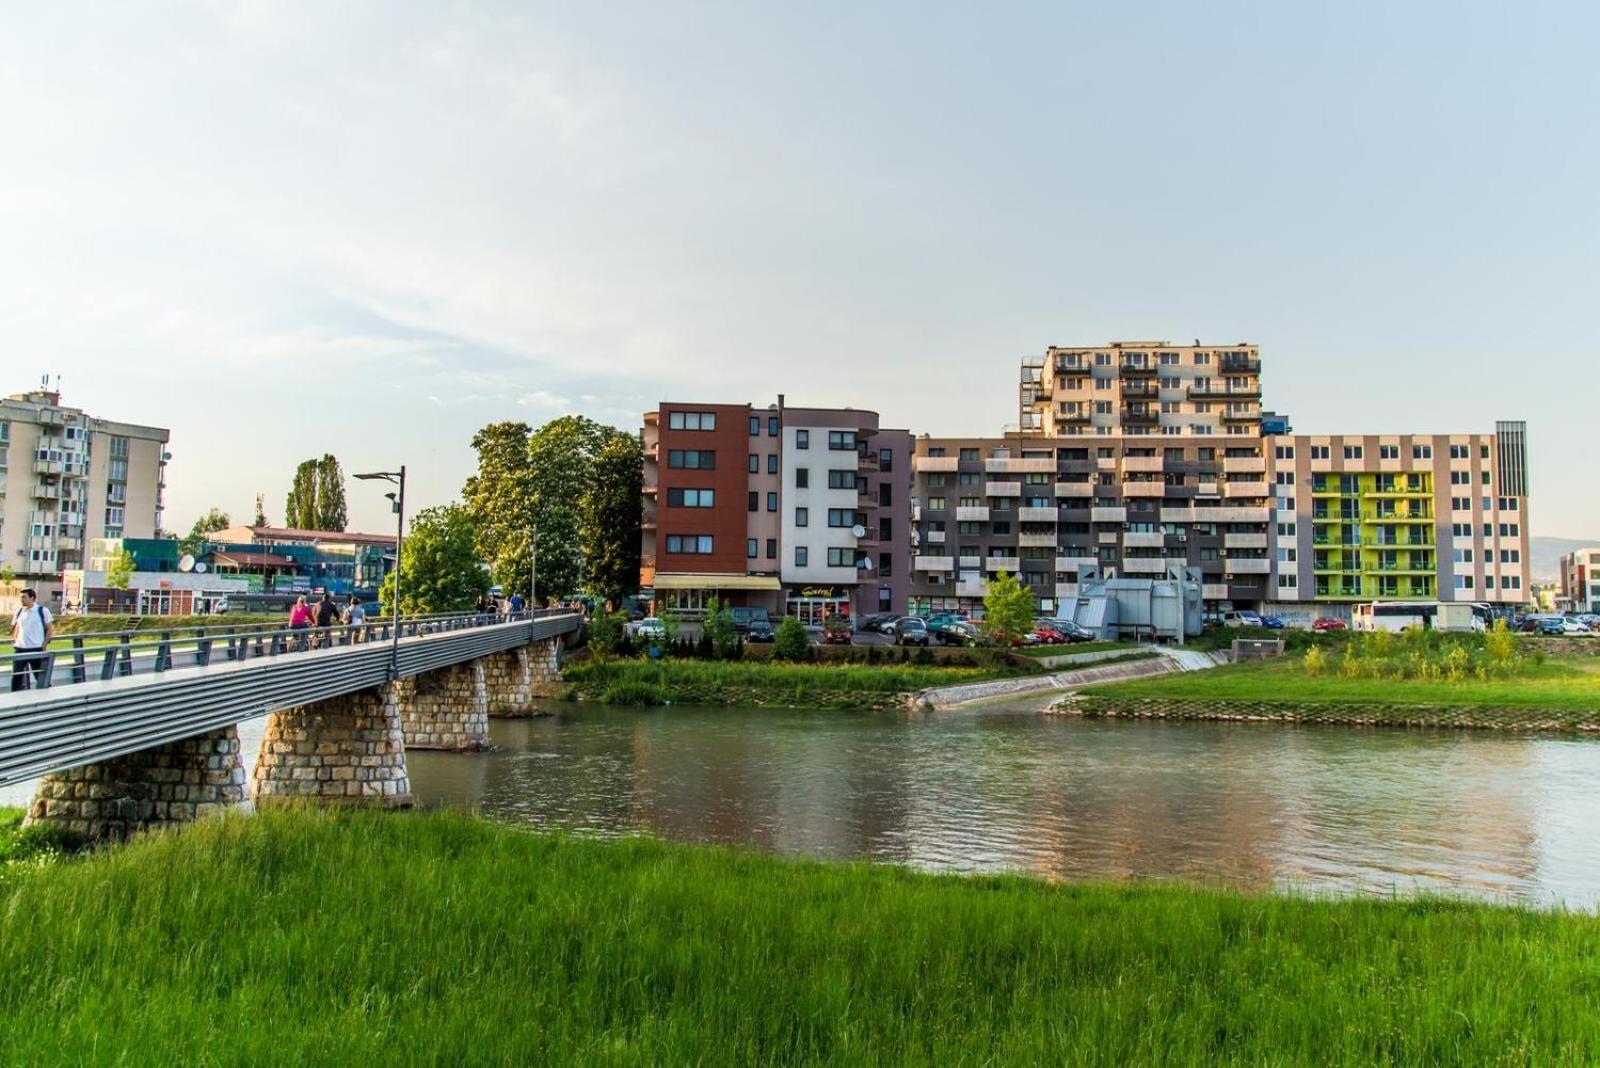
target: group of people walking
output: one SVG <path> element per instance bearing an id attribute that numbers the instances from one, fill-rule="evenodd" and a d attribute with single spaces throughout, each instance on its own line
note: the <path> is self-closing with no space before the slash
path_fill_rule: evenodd
<path id="1" fill-rule="evenodd" d="M 316 647 L 326 644 L 332 627 L 342 624 L 353 629 L 352 641 L 360 641 L 360 629 L 366 623 L 366 611 L 358 596 L 351 595 L 342 611 L 330 593 L 325 593 L 313 605 L 304 594 L 299 596 L 290 610 L 289 630 L 307 633 L 295 635 L 297 648 Z M 319 632 L 315 635 L 308 634 L 314 628 Z"/>

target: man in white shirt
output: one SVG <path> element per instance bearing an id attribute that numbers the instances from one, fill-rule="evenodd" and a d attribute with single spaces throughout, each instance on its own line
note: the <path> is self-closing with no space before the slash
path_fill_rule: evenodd
<path id="1" fill-rule="evenodd" d="M 14 616 L 12 626 L 13 652 L 17 655 L 12 664 L 12 691 L 18 691 L 29 688 L 29 673 L 31 669 L 33 687 L 43 686 L 46 662 L 43 654 L 53 636 L 54 628 L 53 619 L 48 609 L 38 603 L 36 591 L 29 587 L 21 592 L 22 606 Z M 33 657 L 25 655 L 31 653 L 40 655 Z"/>

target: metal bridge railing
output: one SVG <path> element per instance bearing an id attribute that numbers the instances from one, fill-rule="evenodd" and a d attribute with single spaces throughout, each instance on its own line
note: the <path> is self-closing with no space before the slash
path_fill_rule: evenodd
<path id="1" fill-rule="evenodd" d="M 123 631 L 67 635 L 55 640 L 71 642 L 69 648 L 54 646 L 40 652 L 0 652 L 0 689 L 43 689 L 187 667 L 281 656 L 357 644 L 391 642 L 396 626 L 390 617 L 354 624 L 293 628 L 277 623 Z M 402 617 L 399 623 L 399 639 L 535 619 L 569 613 L 571 609 L 540 609 L 515 613 L 445 613 Z"/>

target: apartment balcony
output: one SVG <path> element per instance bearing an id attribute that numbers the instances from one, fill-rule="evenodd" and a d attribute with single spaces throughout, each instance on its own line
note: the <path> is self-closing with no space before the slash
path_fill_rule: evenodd
<path id="1" fill-rule="evenodd" d="M 1072 373 L 1086 373 L 1092 370 L 1092 362 L 1090 358 L 1077 354 L 1058 354 L 1055 360 L 1054 368 L 1057 372 Z"/>
<path id="2" fill-rule="evenodd" d="M 1120 568 L 1125 575 L 1165 575 L 1167 568 L 1167 562 L 1165 558 L 1157 557 L 1126 557 L 1121 561 Z"/>
<path id="3" fill-rule="evenodd" d="M 1070 430 L 1083 430 L 1088 428 L 1092 421 L 1090 412 L 1081 411 L 1060 412 L 1056 417 L 1056 423 Z"/>
<path id="4" fill-rule="evenodd" d="M 657 530 L 657 515 L 652 512 L 646 512 L 641 514 L 641 530 Z"/>
<path id="5" fill-rule="evenodd" d="M 1231 387 L 1222 382 L 1214 381 L 1208 385 L 1191 385 L 1188 390 L 1188 397 L 1192 400 L 1238 400 L 1255 399 L 1261 397 L 1261 388 L 1259 383 Z"/>
<path id="6" fill-rule="evenodd" d="M 991 457 L 985 461 L 984 468 L 987 473 L 1055 473 L 1055 461 L 1052 457 L 1032 458 L 1010 457 Z"/>
<path id="7" fill-rule="evenodd" d="M 985 483 L 985 495 L 991 497 L 1019 497 L 1021 493 L 1021 483 L 1008 481 L 991 481 Z"/>
<path id="8" fill-rule="evenodd" d="M 1235 355 L 1223 354 L 1218 357 L 1218 366 L 1221 374 L 1228 375 L 1260 374 L 1261 365 L 1259 357 L 1244 355 Z"/>
<path id="9" fill-rule="evenodd" d="M 1124 456 L 1122 460 L 1122 468 L 1125 473 L 1160 473 L 1164 470 L 1165 462 L 1164 458 L 1160 456 Z"/>
<path id="10" fill-rule="evenodd" d="M 1098 558 L 1091 556 L 1056 556 L 1055 561 L 1055 570 L 1059 573 L 1077 573 L 1088 567 L 1099 567 Z"/>
<path id="11" fill-rule="evenodd" d="M 40 483 L 33 485 L 32 496 L 37 499 L 48 500 L 58 500 L 62 498 L 62 489 L 60 485 Z"/>
<path id="12" fill-rule="evenodd" d="M 1224 522 L 1265 524 L 1271 522 L 1272 510 L 1267 507 L 1195 507 L 1194 512 L 1194 522 Z"/>
<path id="13" fill-rule="evenodd" d="M 988 590 L 988 582 L 981 579 L 959 579 L 956 583 L 956 596 L 961 597 L 970 597 L 977 598 L 986 597 Z"/>
<path id="14" fill-rule="evenodd" d="M 925 536 L 925 540 L 928 544 L 941 545 L 945 543 L 946 539 L 946 532 L 941 530 L 939 531 L 929 531 Z"/>
<path id="15" fill-rule="evenodd" d="M 1057 536 L 1054 532 L 1048 533 L 1024 533 L 1018 535 L 1018 546 L 1037 548 L 1042 547 L 1055 548 L 1058 540 Z"/>
<path id="16" fill-rule="evenodd" d="M 1251 473 L 1264 474 L 1266 470 L 1266 458 L 1258 457 L 1224 457 L 1223 462 L 1223 471 L 1229 474 L 1247 474 Z"/>
<path id="17" fill-rule="evenodd" d="M 657 497 L 659 492 L 659 485 L 655 484 L 646 484 L 641 487 L 641 493 L 644 497 L 653 499 Z"/>
<path id="18" fill-rule="evenodd" d="M 1222 422 L 1235 424 L 1244 423 L 1259 422 L 1261 415 L 1261 409 L 1257 406 L 1248 406 L 1239 408 L 1231 408 L 1222 412 Z"/>
<path id="19" fill-rule="evenodd" d="M 913 470 L 917 472 L 954 472 L 958 470 L 959 459 L 955 457 L 943 456 L 945 457 L 915 456 L 913 460 Z"/>
<path id="20" fill-rule="evenodd" d="M 70 551 L 77 551 L 83 548 L 81 535 L 73 535 L 59 530 L 54 539 L 54 547 L 59 550 Z"/>
<path id="21" fill-rule="evenodd" d="M 1095 523 L 1122 523 L 1126 521 L 1127 511 L 1125 507 L 1117 506 L 1099 506 L 1091 508 L 1091 521 Z"/>
<path id="22" fill-rule="evenodd" d="M 1202 587 L 1202 596 L 1204 600 L 1229 600 L 1228 586 L 1224 583 L 1217 584 L 1205 583 Z"/>
<path id="23" fill-rule="evenodd" d="M 1154 379 L 1135 379 L 1124 381 L 1121 390 L 1121 395 L 1124 400 L 1156 400 L 1159 394 L 1159 390 Z"/>
<path id="24" fill-rule="evenodd" d="M 1219 484 L 1215 481 L 1201 481 L 1196 484 L 1196 495 L 1202 497 L 1215 497 L 1219 496 Z"/>
<path id="25" fill-rule="evenodd" d="M 1153 532 L 1125 532 L 1122 536 L 1122 543 L 1125 548 L 1162 548 L 1165 543 L 1165 535 L 1161 532 L 1155 531 Z"/>
<path id="26" fill-rule="evenodd" d="M 1177 507 L 1161 507 L 1160 512 L 1160 520 L 1165 523 L 1194 523 L 1194 509 L 1186 506 Z"/>
<path id="27" fill-rule="evenodd" d="M 1074 600 L 1079 594 L 1079 583 L 1057 583 L 1054 588 L 1055 590 L 1055 596 L 1058 601 Z"/>
<path id="28" fill-rule="evenodd" d="M 1264 533 L 1229 533 L 1224 535 L 1224 548 L 1229 549 L 1258 549 L 1265 550 L 1268 546 L 1268 535 Z"/>
<path id="29" fill-rule="evenodd" d="M 990 573 L 1004 571 L 1016 574 L 1020 569 L 1020 561 L 1019 557 L 1003 556 L 990 556 L 984 560 L 984 570 Z"/>
<path id="30" fill-rule="evenodd" d="M 1088 523 L 1092 521 L 1092 509 L 1088 507 L 1064 506 L 1058 508 L 1058 518 L 1061 523 Z"/>
<path id="31" fill-rule="evenodd" d="M 1229 481 L 1222 484 L 1223 494 L 1226 498 L 1247 497 L 1266 497 L 1269 493 L 1269 484 L 1263 481 Z"/>
<path id="32" fill-rule="evenodd" d="M 956 508 L 956 516 L 958 522 L 988 522 L 990 515 L 990 509 L 985 506 L 965 506 Z"/>
<path id="33" fill-rule="evenodd" d="M 1145 365 L 1125 363 L 1118 367 L 1119 375 L 1124 379 L 1155 379 L 1159 373 L 1158 366 L 1146 364 Z"/>
<path id="34" fill-rule="evenodd" d="M 959 568 L 965 571 L 974 571 L 982 568 L 983 564 L 983 558 L 978 556 L 961 556 L 959 559 Z"/>
<path id="35" fill-rule="evenodd" d="M 1265 558 L 1229 558 L 1224 561 L 1225 573 L 1231 575 L 1265 575 L 1271 572 L 1272 561 Z"/>
<path id="36" fill-rule="evenodd" d="M 1159 423 L 1159 412 L 1154 410 L 1139 411 L 1139 410 L 1124 409 L 1120 415 L 1120 421 L 1125 426 L 1136 426 L 1153 427 Z"/>
<path id="37" fill-rule="evenodd" d="M 1025 506 L 1018 509 L 1018 519 L 1022 522 L 1040 522 L 1053 524 L 1058 522 L 1058 510 L 1054 507 Z"/>
<path id="38" fill-rule="evenodd" d="M 912 565 L 914 570 L 933 572 L 949 572 L 954 570 L 954 559 L 949 556 L 919 555 L 913 557 Z"/>
<path id="39" fill-rule="evenodd" d="M 1120 490 L 1123 496 L 1130 498 L 1159 498 L 1165 496 L 1169 487 L 1164 482 L 1156 481 L 1135 481 L 1121 483 Z"/>

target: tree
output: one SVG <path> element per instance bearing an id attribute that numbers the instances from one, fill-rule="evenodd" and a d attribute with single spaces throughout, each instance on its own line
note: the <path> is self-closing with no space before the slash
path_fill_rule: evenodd
<path id="1" fill-rule="evenodd" d="M 223 512 L 213 507 L 203 516 L 196 520 L 187 536 L 179 541 L 179 553 L 194 555 L 202 551 L 207 540 L 207 535 L 231 526 L 231 519 L 228 513 Z"/>
<path id="2" fill-rule="evenodd" d="M 325 531 L 344 532 L 348 521 L 344 477 L 339 462 L 332 454 L 325 454 L 317 464 L 316 521 L 312 529 Z"/>
<path id="3" fill-rule="evenodd" d="M 738 633 L 730 609 L 714 598 L 706 605 L 706 613 L 703 623 L 703 635 L 709 638 L 719 658 L 731 658 L 738 643 Z"/>
<path id="4" fill-rule="evenodd" d="M 804 627 L 795 616 L 785 616 L 776 629 L 774 640 L 773 656 L 777 659 L 795 661 L 804 661 L 810 659 L 810 639 Z"/>
<path id="5" fill-rule="evenodd" d="M 131 552 L 124 548 L 107 563 L 106 580 L 108 587 L 119 590 L 128 590 L 135 567 L 135 560 Z"/>
<path id="6" fill-rule="evenodd" d="M 642 471 L 643 457 L 639 440 L 636 435 L 609 431 L 594 461 L 584 508 L 583 546 L 590 591 L 619 605 L 623 598 L 637 592 L 640 556 Z"/>
<path id="7" fill-rule="evenodd" d="M 478 557 L 471 518 L 462 506 L 452 505 L 423 509 L 415 516 L 404 542 L 401 558 L 402 583 L 401 608 L 407 615 L 469 610 L 489 586 L 488 577 Z M 385 611 L 392 611 L 395 575 L 392 571 L 385 579 L 380 590 L 380 600 Z"/>
<path id="8" fill-rule="evenodd" d="M 286 499 L 284 524 L 291 528 L 334 531 L 343 531 L 348 523 L 343 473 L 338 461 L 330 454 L 325 454 L 319 459 L 307 459 L 297 466 L 291 489 Z"/>
<path id="9" fill-rule="evenodd" d="M 525 589 L 528 577 L 533 509 L 533 479 L 528 457 L 529 425 L 518 422 L 502 422 L 486 425 L 475 434 L 471 442 L 478 455 L 478 470 L 465 481 L 462 504 L 473 521 L 479 555 L 489 565 L 494 581 L 508 591 Z"/>
<path id="10" fill-rule="evenodd" d="M 1016 644 L 1021 637 L 1033 630 L 1035 599 L 1031 590 L 1018 582 L 1012 573 L 1002 570 L 990 583 L 985 599 L 985 616 L 982 622 L 983 631 L 997 643 L 1008 648 Z"/>

